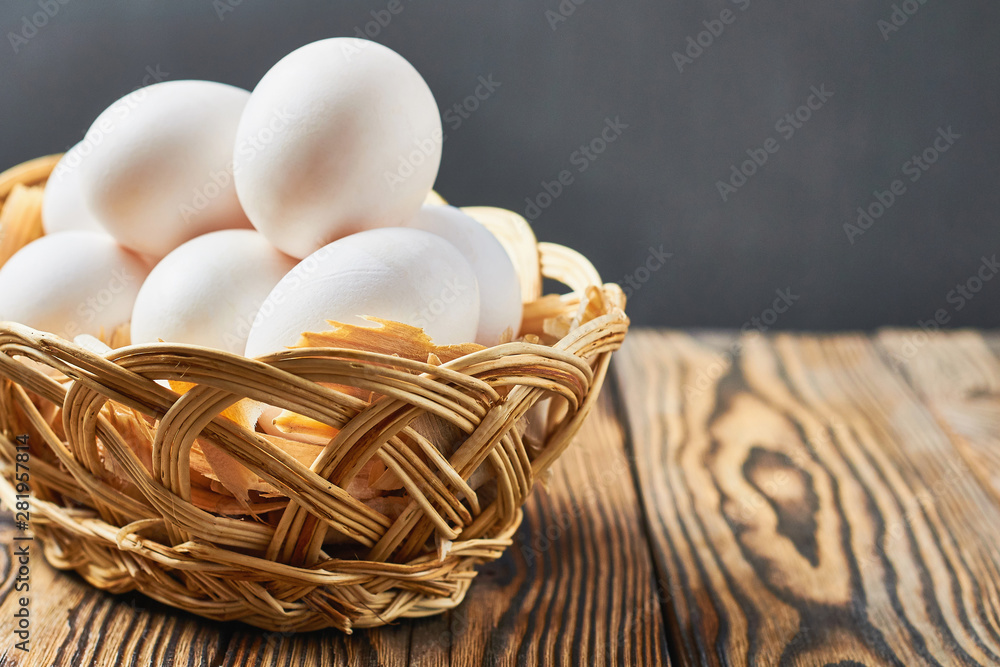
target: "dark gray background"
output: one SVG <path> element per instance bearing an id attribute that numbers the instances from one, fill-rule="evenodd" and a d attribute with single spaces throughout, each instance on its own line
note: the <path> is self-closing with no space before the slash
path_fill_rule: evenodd
<path id="1" fill-rule="evenodd" d="M 426 77 L 443 111 L 474 92 L 478 77 L 492 75 L 500 87 L 456 130 L 449 124 L 438 188 L 452 203 L 502 206 L 525 213 L 525 202 L 567 167 L 576 148 L 598 136 L 607 118 L 619 117 L 629 128 L 533 222 L 539 238 L 570 245 L 592 258 L 606 280 L 619 281 L 645 263 L 651 245 L 674 254 L 633 296 L 628 310 L 636 323 L 675 326 L 738 326 L 769 309 L 777 289 L 789 289 L 800 299 L 773 324 L 777 328 L 846 329 L 892 324 L 913 326 L 944 308 L 952 325 L 997 326 L 1000 280 L 990 281 L 963 307 L 950 291 L 976 274 L 982 256 L 1000 252 L 997 124 L 1000 3 L 926 0 L 900 29 L 884 39 L 877 21 L 891 19 L 893 2 L 764 3 L 699 2 L 584 2 L 553 30 L 545 9 L 558 11 L 558 0 L 535 3 L 401 0 L 403 9 L 375 37 L 408 58 Z M 312 40 L 355 33 L 390 2 L 262 2 L 227 0 L 98 2 L 93 0 L 40 0 L 59 9 L 16 53 L 10 38 L 39 10 L 39 0 L 5 0 L 0 7 L 0 121 L 0 165 L 7 166 L 75 144 L 98 113 L 158 67 L 172 79 L 203 77 L 250 88 L 284 54 Z M 900 175 L 903 163 L 932 144 L 937 128 L 950 126 L 962 137 L 852 245 L 843 227 Z M 771 136 L 781 148 L 725 203 L 715 184 Z M 775 131 L 775 121 L 804 103 L 811 87 L 824 85 L 835 94 L 788 141 Z M 736 18 L 680 73 L 672 57 L 727 7 Z"/>

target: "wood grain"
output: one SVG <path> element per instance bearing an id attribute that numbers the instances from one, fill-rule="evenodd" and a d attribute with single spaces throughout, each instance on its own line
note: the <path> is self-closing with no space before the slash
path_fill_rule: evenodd
<path id="1" fill-rule="evenodd" d="M 350 638 L 333 632 L 287 637 L 237 630 L 222 663 L 227 666 L 331 665 L 456 665 L 655 665 L 668 664 L 661 613 L 654 572 L 629 463 L 625 456 L 622 431 L 605 393 L 572 446 L 554 466 L 548 490 L 538 488 L 525 508 L 526 517 L 515 543 L 499 561 L 483 567 L 463 605 L 444 615 L 375 630 L 357 631 Z"/>
<path id="2" fill-rule="evenodd" d="M 624 433 L 607 391 L 571 449 L 557 463 L 547 487 L 532 496 L 516 543 L 501 560 L 483 568 L 465 603 L 450 614 L 347 635 L 331 632 L 294 635 L 267 634 L 238 624 L 211 623 L 169 610 L 139 596 L 112 596 L 93 590 L 75 576 L 52 571 L 39 557 L 32 561 L 34 649 L 28 660 L 13 649 L 10 550 L 0 554 L 0 665 L 480 665 L 667 664 L 667 640 L 677 665 L 1000 665 L 1000 338 L 967 331 L 921 337 L 920 332 L 888 330 L 875 335 L 745 337 L 635 331 L 615 362 L 628 430 Z M 8 544 L 14 532 L 8 520 L 0 525 L 0 537 Z"/>
<path id="3" fill-rule="evenodd" d="M 744 664 L 985 665 L 1000 662 L 1000 554 L 997 550 L 1000 510 L 958 450 L 950 434 L 873 341 L 864 336 L 779 336 L 775 338 L 633 332 L 616 362 L 637 461 L 638 481 L 655 545 L 658 569 L 672 593 L 668 610 L 670 636 L 683 664 Z"/>
<path id="4" fill-rule="evenodd" d="M 990 341 L 977 332 L 967 331 L 938 334 L 909 330 L 884 330 L 879 333 L 878 341 L 890 363 L 903 375 L 928 406 L 936 421 L 948 434 L 969 470 L 996 499 L 1000 502 L 1000 361 L 990 347 Z M 1000 347 L 1000 334 L 992 338 Z"/>
<path id="5" fill-rule="evenodd" d="M 15 532 L 10 516 L 4 512 L 0 527 L 0 541 L 5 547 L 0 553 L 0 600 L 0 666 L 41 667 L 79 667 L 83 665 L 109 665 L 133 667 L 215 664 L 228 640 L 229 629 L 224 625 L 202 620 L 163 606 L 140 595 L 112 595 L 93 588 L 76 575 L 54 570 L 43 560 L 38 541 L 30 542 L 30 614 L 31 622 L 29 652 L 15 649 L 13 614 L 18 608 L 17 598 L 25 594 L 13 592 L 17 567 L 11 560 L 11 546 Z"/>

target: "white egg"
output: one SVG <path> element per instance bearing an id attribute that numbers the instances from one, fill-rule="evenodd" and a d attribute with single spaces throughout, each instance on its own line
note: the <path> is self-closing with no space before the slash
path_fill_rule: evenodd
<path id="1" fill-rule="evenodd" d="M 80 145 L 93 149 L 81 166 L 81 183 L 86 203 L 95 216 L 121 244 L 142 253 L 161 258 L 187 240 L 215 230 L 251 227 L 240 206 L 233 183 L 232 152 L 239 119 L 250 92 L 228 85 L 205 81 L 169 81 L 138 89 L 117 101 L 97 118 Z"/>
<path id="2" fill-rule="evenodd" d="M 81 181 L 81 165 L 89 154 L 88 147 L 81 143 L 74 146 L 60 159 L 46 183 L 43 197 L 42 212 L 42 221 L 45 232 L 49 234 L 66 231 L 89 231 L 107 233 L 97 218 L 90 210 L 85 201 Z"/>
<path id="3" fill-rule="evenodd" d="M 242 355 L 254 319 L 271 290 L 297 264 L 297 260 L 280 252 L 254 230 L 223 230 L 198 237 L 180 246 L 158 263 L 142 286 L 133 309 L 131 330 L 133 343 L 151 343 L 161 339 L 168 342 L 194 344 Z"/>
<path id="4" fill-rule="evenodd" d="M 234 155 L 238 195 L 253 225 L 286 253 L 302 258 L 334 240 L 365 229 L 402 225 L 416 213 L 437 178 L 442 146 L 441 118 L 432 93 L 418 72 L 401 55 L 377 43 L 355 38 L 332 38 L 308 44 L 286 56 L 267 72 L 254 90 L 240 123 Z"/>
<path id="5" fill-rule="evenodd" d="M 50 332 L 70 340 L 81 334 L 99 336 L 102 332 L 109 334 L 119 326 L 129 322 L 135 298 L 149 270 L 140 257 L 124 248 L 103 232 L 69 231 L 40 238 L 21 249 L 0 270 L 0 320 L 17 322 L 39 330 Z"/>
<path id="6" fill-rule="evenodd" d="M 516 337 L 520 328 L 523 310 L 519 277 L 513 264 L 501 243 L 485 226 L 453 206 L 424 205 L 407 227 L 424 230 L 440 236 L 455 246 L 472 266 L 477 276 L 481 301 L 478 331 L 474 342 L 488 346 L 495 345 L 507 329 Z"/>
<path id="7" fill-rule="evenodd" d="M 306 258 L 279 282 L 266 301 L 250 333 L 245 356 L 256 357 L 281 350 L 297 343 L 302 333 L 330 330 L 330 321 L 370 327 L 380 326 L 361 317 L 370 316 L 420 327 L 439 345 L 473 342 L 477 330 L 480 301 L 475 273 L 458 249 L 436 235 L 416 229 L 384 228 L 358 233 L 331 243 Z"/>

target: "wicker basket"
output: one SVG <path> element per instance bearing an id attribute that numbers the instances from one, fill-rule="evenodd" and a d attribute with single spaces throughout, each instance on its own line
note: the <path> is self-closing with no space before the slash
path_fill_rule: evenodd
<path id="1" fill-rule="evenodd" d="M 0 498 L 8 508 L 15 506 L 14 465 L 18 435 L 30 434 L 31 528 L 42 542 L 47 560 L 55 567 L 75 570 L 95 586 L 113 592 L 137 590 L 156 600 L 215 620 L 237 619 L 268 630 L 289 631 L 380 626 L 399 618 L 433 615 L 458 606 L 476 575 L 476 565 L 499 558 L 522 521 L 522 507 L 534 483 L 567 447 L 597 398 L 613 351 L 619 348 L 629 327 L 619 286 L 602 284 L 591 264 L 578 253 L 556 245 L 536 242 L 524 220 L 512 215 L 488 223 L 518 262 L 526 291 L 541 298 L 542 275 L 570 286 L 571 294 L 526 303 L 525 321 L 548 330 L 535 342 L 509 342 L 438 365 L 352 349 L 316 348 L 289 350 L 256 361 L 198 346 L 165 344 L 126 346 L 102 357 L 61 338 L 14 323 L 0 323 Z M 284 499 L 241 513 L 205 510 L 193 498 L 189 461 L 196 438 L 208 442 L 279 490 Z M 282 407 L 340 430 L 308 466 L 257 433 L 219 415 L 244 397 Z M 343 490 L 372 457 L 379 457 L 404 483 L 405 509 L 392 521 Z M 0 224 L 11 215 L 37 215 L 41 191 L 58 155 L 29 162 L 0 175 Z M 151 462 L 143 463 L 103 409 L 109 403 L 144 414 L 154 434 Z M 412 425 L 427 414 L 461 429 L 462 443 L 447 456 Z M 323 542 L 333 535 L 352 544 L 352 557 L 328 553 Z M 375 391 L 370 402 L 330 388 L 331 382 Z M 194 387 L 182 395 L 166 388 L 162 380 L 185 381 Z M 490 481 L 477 491 L 469 485 L 474 473 Z"/>

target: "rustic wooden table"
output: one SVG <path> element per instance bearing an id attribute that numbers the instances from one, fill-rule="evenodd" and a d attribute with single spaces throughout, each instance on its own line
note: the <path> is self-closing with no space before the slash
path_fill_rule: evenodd
<path id="1" fill-rule="evenodd" d="M 874 335 L 781 335 L 770 337 L 637 330 L 617 357 L 615 377 L 575 444 L 557 464 L 547 489 L 535 492 L 517 542 L 499 562 L 483 569 L 466 602 L 451 614 L 347 636 L 334 632 L 285 637 L 236 624 L 217 624 L 171 610 L 140 596 L 112 596 L 93 589 L 74 576 L 32 562 L 32 646 L 29 654 L 13 649 L 14 567 L 6 549 L 1 566 L 4 602 L 0 611 L 0 665 L 420 665 L 539 664 L 983 665 L 1000 663 L 1000 336 L 963 331 L 930 337 L 919 331 L 884 331 Z M 13 531 L 8 518 L 2 529 L 9 544 Z"/>

